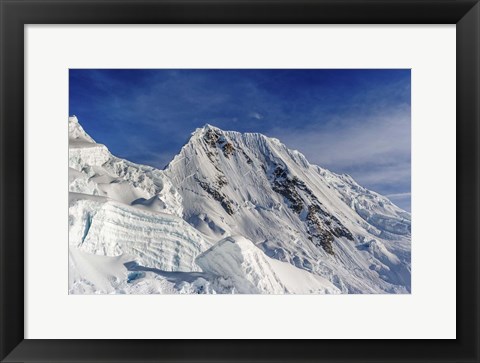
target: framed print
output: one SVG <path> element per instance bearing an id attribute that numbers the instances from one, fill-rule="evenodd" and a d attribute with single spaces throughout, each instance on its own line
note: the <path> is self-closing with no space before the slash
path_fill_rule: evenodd
<path id="1" fill-rule="evenodd" d="M 215 2 L 115 1 L 2 1 L 1 212 L 1 361 L 334 361 L 385 361 L 478 362 L 478 166 L 480 6 L 477 1 Z"/>

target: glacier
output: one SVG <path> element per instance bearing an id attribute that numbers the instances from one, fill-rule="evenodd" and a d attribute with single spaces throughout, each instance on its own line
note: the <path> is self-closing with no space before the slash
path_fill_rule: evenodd
<path id="1" fill-rule="evenodd" d="M 106 146 L 95 142 L 84 130 L 76 117 L 69 117 L 69 294 L 80 294 L 238 293 L 245 294 L 320 294 L 411 293 L 411 216 L 384 197 L 359 185 L 348 175 L 337 174 L 310 163 L 300 152 L 288 149 L 281 141 L 261 134 L 225 131 L 208 124 L 194 131 L 187 142 L 164 170 L 131 162 L 112 155 Z"/>

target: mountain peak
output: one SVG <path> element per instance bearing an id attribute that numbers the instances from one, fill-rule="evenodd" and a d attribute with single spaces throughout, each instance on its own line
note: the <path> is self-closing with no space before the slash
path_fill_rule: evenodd
<path id="1" fill-rule="evenodd" d="M 208 123 L 205 123 L 203 126 L 196 129 L 195 130 L 192 134 L 193 135 L 203 135 L 210 131 L 210 132 L 213 131 L 217 133 L 222 133 L 226 131 L 224 130 L 223 130 L 218 127 Z"/>
<path id="2" fill-rule="evenodd" d="M 203 127 L 204 131 L 205 130 L 211 129 L 220 130 L 219 128 L 215 126 L 208 123 L 206 123 Z"/>

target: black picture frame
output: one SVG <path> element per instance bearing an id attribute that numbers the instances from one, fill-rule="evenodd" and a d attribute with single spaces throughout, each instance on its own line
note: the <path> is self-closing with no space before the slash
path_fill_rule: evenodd
<path id="1" fill-rule="evenodd" d="M 321 362 L 479 362 L 479 213 L 480 37 L 480 5 L 477 0 L 336 0 L 300 1 L 290 0 L 273 1 L 231 0 L 179 0 L 175 1 L 141 0 L 75 0 L 0 0 L 1 24 L 1 68 L 0 131 L 1 143 L 0 224 L 1 228 L 0 357 L 3 362 L 141 362 L 181 362 Z M 212 23 L 283 24 L 456 24 L 457 102 L 456 126 L 457 164 L 456 172 L 457 188 L 457 339 L 453 340 L 32 340 L 24 339 L 24 209 L 24 25 L 29 24 L 153 24 L 158 23 L 179 23 L 202 24 Z"/>

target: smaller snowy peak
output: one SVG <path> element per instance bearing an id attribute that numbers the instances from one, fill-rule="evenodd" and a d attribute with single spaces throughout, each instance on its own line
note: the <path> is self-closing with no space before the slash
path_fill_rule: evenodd
<path id="1" fill-rule="evenodd" d="M 112 156 L 105 145 L 95 143 L 95 140 L 88 135 L 80 124 L 76 116 L 72 116 L 68 118 L 69 134 L 69 167 L 76 170 L 81 171 L 86 166 L 100 166 L 109 160 Z"/>
<path id="2" fill-rule="evenodd" d="M 88 135 L 78 121 L 77 117 L 74 115 L 68 118 L 69 142 L 71 145 L 77 143 L 95 143 L 95 140 Z"/>

